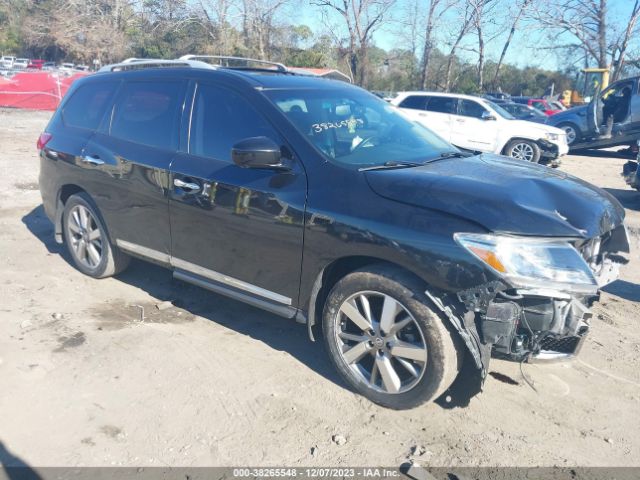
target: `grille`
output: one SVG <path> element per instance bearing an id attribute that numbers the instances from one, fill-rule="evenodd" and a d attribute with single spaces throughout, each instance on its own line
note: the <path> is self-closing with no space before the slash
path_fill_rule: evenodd
<path id="1" fill-rule="evenodd" d="M 580 336 L 572 336 L 570 337 L 566 337 L 558 338 L 548 337 L 544 339 L 540 342 L 540 346 L 541 350 L 546 351 L 551 351 L 561 353 L 565 353 L 569 354 L 574 353 L 578 345 L 581 338 Z"/>

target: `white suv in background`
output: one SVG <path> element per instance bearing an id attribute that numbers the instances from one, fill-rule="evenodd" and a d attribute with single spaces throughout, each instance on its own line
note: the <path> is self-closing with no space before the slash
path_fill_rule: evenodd
<path id="1" fill-rule="evenodd" d="M 498 105 L 486 99 L 468 95 L 427 92 L 401 92 L 390 103 L 400 109 L 406 116 L 430 129 L 452 144 L 463 149 L 501 154 L 536 163 L 543 159 L 551 161 L 552 166 L 559 166 L 559 158 L 569 152 L 564 130 L 545 125 L 517 119 Z"/>

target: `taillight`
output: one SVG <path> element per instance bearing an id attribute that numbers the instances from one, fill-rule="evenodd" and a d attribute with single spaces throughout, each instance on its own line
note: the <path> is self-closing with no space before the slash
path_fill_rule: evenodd
<path id="1" fill-rule="evenodd" d="M 52 138 L 52 134 L 46 132 L 42 132 L 44 133 L 41 133 L 37 141 L 37 149 L 41 151 Z"/>

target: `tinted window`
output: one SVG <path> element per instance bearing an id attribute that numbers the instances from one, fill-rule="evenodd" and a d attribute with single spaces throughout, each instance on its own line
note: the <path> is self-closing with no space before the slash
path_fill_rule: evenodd
<path id="1" fill-rule="evenodd" d="M 531 104 L 531 106 L 539 110 L 543 111 L 547 109 L 547 107 L 545 103 L 540 101 L 532 101 Z"/>
<path id="2" fill-rule="evenodd" d="M 460 115 L 477 118 L 482 118 L 482 114 L 485 112 L 489 112 L 485 108 L 478 103 L 474 101 L 462 99 L 460 105 Z"/>
<path id="3" fill-rule="evenodd" d="M 456 105 L 456 99 L 451 97 L 428 97 L 428 100 L 426 110 L 434 112 L 447 113 L 455 113 Z"/>
<path id="4" fill-rule="evenodd" d="M 197 89 L 192 115 L 192 122 L 189 146 L 189 152 L 196 155 L 211 157 L 222 160 L 231 161 L 231 149 L 233 145 L 241 140 L 251 137 L 266 136 L 279 143 L 279 137 L 263 117 L 248 101 L 232 90 L 213 85 L 201 84 Z M 289 108 L 294 111 L 302 110 L 301 106 L 293 104 Z"/>
<path id="5" fill-rule="evenodd" d="M 425 106 L 426 100 L 426 96 L 421 96 L 413 95 L 404 99 L 399 105 L 399 107 L 404 108 L 423 110 Z"/>
<path id="6" fill-rule="evenodd" d="M 409 161 L 422 163 L 439 157 L 443 152 L 454 151 L 454 148 L 429 130 L 409 120 L 397 110 L 381 99 L 358 89 L 327 88 L 318 90 L 307 89 L 291 90 L 267 90 L 265 93 L 312 145 L 322 152 L 326 158 L 344 165 L 350 165 L 355 168 L 378 165 L 391 161 Z"/>
<path id="7" fill-rule="evenodd" d="M 71 126 L 89 129 L 96 129 L 100 122 L 111 97 L 117 87 L 117 82 L 93 82 L 80 87 L 73 93 L 71 98 L 66 102 L 62 112 L 62 117 L 65 124 Z"/>
<path id="8" fill-rule="evenodd" d="M 138 143 L 166 149 L 173 149 L 177 148 L 180 121 L 179 108 L 181 97 L 181 83 L 175 82 L 155 81 L 151 82 L 131 82 L 124 85 L 116 103 L 111 130 L 111 134 L 116 137 Z"/>

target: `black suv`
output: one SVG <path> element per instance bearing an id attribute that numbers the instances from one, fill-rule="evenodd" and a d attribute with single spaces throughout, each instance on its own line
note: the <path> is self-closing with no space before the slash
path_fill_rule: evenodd
<path id="1" fill-rule="evenodd" d="M 621 205 L 607 193 L 565 173 L 498 155 L 462 153 L 425 128 L 411 122 L 386 102 L 359 88 L 342 82 L 291 74 L 283 66 L 269 64 L 236 68 L 208 64 L 216 59 L 190 58 L 178 60 L 122 63 L 75 82 L 38 141 L 41 161 L 40 184 L 45 210 L 54 223 L 56 241 L 65 243 L 77 269 L 97 279 L 116 274 L 125 268 L 131 255 L 170 267 L 176 278 L 307 324 L 311 338 L 320 330 L 333 365 L 351 387 L 376 403 L 394 408 L 411 408 L 439 395 L 452 384 L 465 359 L 476 380 L 486 376 L 491 353 L 518 359 L 563 357 L 575 353 L 589 326 L 589 307 L 598 297 L 599 287 L 615 278 L 617 268 L 629 248 Z"/>

